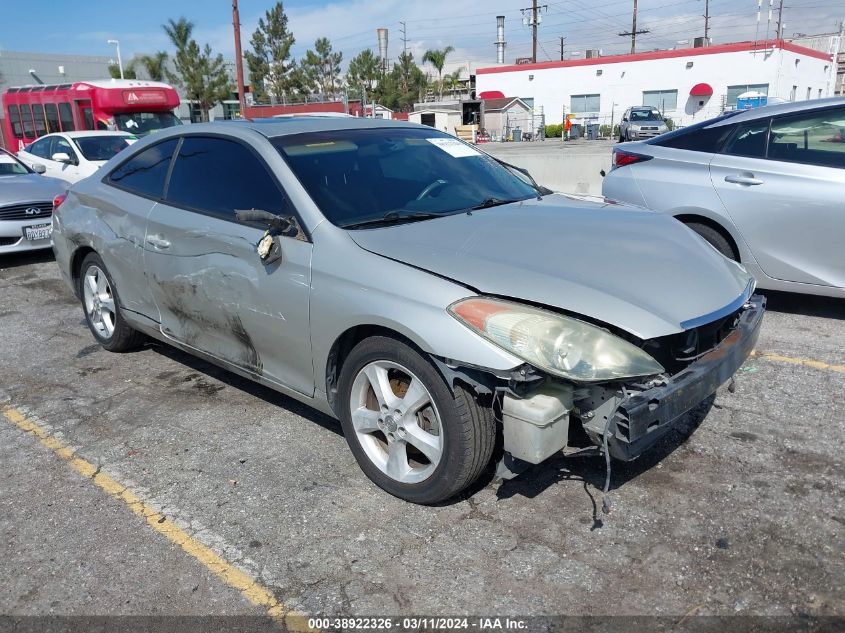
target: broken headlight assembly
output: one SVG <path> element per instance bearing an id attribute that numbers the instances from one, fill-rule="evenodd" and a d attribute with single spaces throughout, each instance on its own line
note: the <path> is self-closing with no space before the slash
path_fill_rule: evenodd
<path id="1" fill-rule="evenodd" d="M 449 306 L 448 312 L 459 321 L 481 336 L 532 365 L 549 373 L 577 382 L 595 382 L 654 375 L 664 372 L 664 368 L 653 358 L 641 349 L 603 329 L 580 320 L 530 306 L 492 298 L 475 297 L 461 300 Z"/>

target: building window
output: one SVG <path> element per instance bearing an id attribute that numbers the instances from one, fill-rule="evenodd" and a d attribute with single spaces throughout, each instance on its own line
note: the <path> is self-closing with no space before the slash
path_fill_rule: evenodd
<path id="1" fill-rule="evenodd" d="M 662 112 L 669 110 L 676 110 L 677 106 L 678 90 L 656 90 L 654 91 L 643 91 L 642 105 L 656 108 Z"/>
<path id="2" fill-rule="evenodd" d="M 573 113 L 591 113 L 600 111 L 600 94 L 589 94 L 587 95 L 575 95 L 571 96 L 571 104 L 570 111 Z"/>
<path id="3" fill-rule="evenodd" d="M 810 100 L 811 98 L 811 87 L 808 87 L 807 89 L 806 96 L 806 100 Z"/>
<path id="4" fill-rule="evenodd" d="M 797 92 L 797 86 L 793 85 L 791 90 L 790 97 L 790 102 L 794 102 L 796 100 Z"/>
<path id="5" fill-rule="evenodd" d="M 236 102 L 225 101 L 222 103 L 223 115 L 224 120 L 230 120 L 240 118 L 239 105 L 240 103 Z"/>
<path id="6" fill-rule="evenodd" d="M 750 91 L 759 92 L 767 95 L 769 86 L 768 84 L 748 84 L 746 85 L 742 85 L 728 86 L 726 97 L 726 105 L 730 107 L 736 107 L 737 96 Z"/>

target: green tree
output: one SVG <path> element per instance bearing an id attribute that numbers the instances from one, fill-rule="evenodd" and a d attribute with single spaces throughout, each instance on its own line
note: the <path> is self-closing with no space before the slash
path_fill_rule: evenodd
<path id="1" fill-rule="evenodd" d="M 373 93 L 378 83 L 381 65 L 378 57 L 374 55 L 370 49 L 366 49 L 350 60 L 347 70 L 346 81 L 349 89 L 356 99 L 363 89 L 369 94 Z"/>
<path id="2" fill-rule="evenodd" d="M 315 51 L 309 50 L 301 62 L 300 67 L 307 83 L 307 88 L 319 91 L 322 95 L 334 97 L 336 92 L 335 88 L 339 81 L 342 58 L 342 52 L 334 52 L 330 41 L 326 38 L 318 38 L 315 42 Z"/>
<path id="3" fill-rule="evenodd" d="M 439 98 L 442 99 L 443 87 L 443 69 L 448 55 L 455 50 L 453 46 L 448 46 L 443 49 L 428 49 L 423 56 L 422 61 L 425 63 L 430 63 L 438 71 L 438 80 Z"/>
<path id="4" fill-rule="evenodd" d="M 295 42 L 295 38 L 288 28 L 288 21 L 282 2 L 277 2 L 272 8 L 266 11 L 265 17 L 259 19 L 258 26 L 250 40 L 253 50 L 244 52 L 252 83 L 252 88 L 257 100 L 267 102 L 272 97 L 285 102 L 290 94 L 296 91 L 301 80 L 295 61 L 291 61 L 290 49 Z"/>
<path id="5" fill-rule="evenodd" d="M 133 61 L 131 62 L 124 67 L 124 79 L 137 79 Z M 115 79 L 120 79 L 121 77 L 119 64 L 115 63 L 110 63 L 108 66 L 108 71 L 111 77 Z"/>
<path id="6" fill-rule="evenodd" d="M 451 93 L 459 92 L 463 92 L 464 87 L 460 79 L 462 67 L 450 73 L 448 73 L 442 78 L 443 87 Z"/>
<path id="7" fill-rule="evenodd" d="M 144 55 L 140 57 L 138 61 L 142 65 L 150 80 L 157 81 L 164 81 L 166 77 L 167 63 L 169 56 L 166 51 L 159 51 L 151 55 Z"/>
<path id="8" fill-rule="evenodd" d="M 201 120 L 205 121 L 209 119 L 209 111 L 231 93 L 230 80 L 221 54 L 214 55 L 208 43 L 202 48 L 192 37 L 193 23 L 182 17 L 178 21 L 170 20 L 163 27 L 168 36 L 176 49 L 174 60 L 176 74 L 167 73 L 170 80 L 183 87 L 187 98 L 198 105 L 201 113 Z"/>

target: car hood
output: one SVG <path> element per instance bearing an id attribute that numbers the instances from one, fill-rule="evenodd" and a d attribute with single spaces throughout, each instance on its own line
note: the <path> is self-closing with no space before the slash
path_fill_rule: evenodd
<path id="1" fill-rule="evenodd" d="M 67 183 L 57 179 L 35 174 L 0 176 L 0 205 L 4 205 L 31 202 L 51 201 L 57 195 L 65 191 L 68 187 Z"/>
<path id="2" fill-rule="evenodd" d="M 675 333 L 715 318 L 730 306 L 739 307 L 752 279 L 739 265 L 722 256 L 703 239 L 670 216 L 608 203 L 600 204 L 561 195 L 552 196 L 420 222 L 375 229 L 349 231 L 353 241 L 368 251 L 447 277 L 480 292 L 545 305 L 581 315 L 621 328 L 643 339 Z"/>

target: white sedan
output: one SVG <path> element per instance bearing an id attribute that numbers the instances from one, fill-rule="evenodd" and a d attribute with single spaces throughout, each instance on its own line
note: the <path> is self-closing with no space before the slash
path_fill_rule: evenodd
<path id="1" fill-rule="evenodd" d="M 46 168 L 45 175 L 61 179 L 69 183 L 73 183 L 92 174 L 108 160 L 137 140 L 136 136 L 125 132 L 111 131 L 78 131 L 48 134 L 38 139 L 17 153 L 18 157 L 29 166 L 42 165 Z"/>

